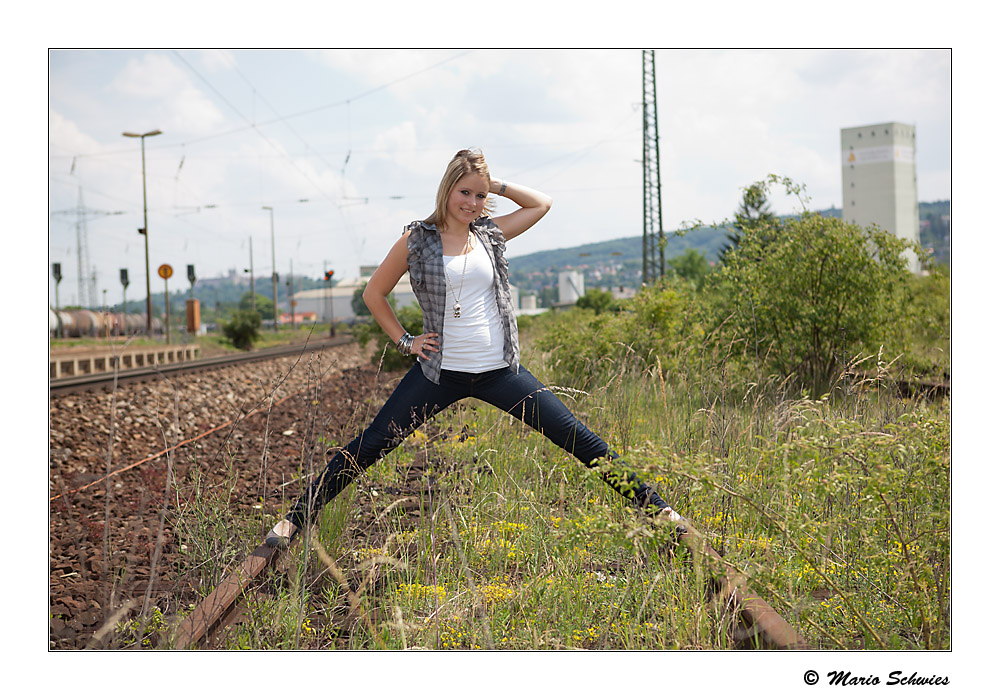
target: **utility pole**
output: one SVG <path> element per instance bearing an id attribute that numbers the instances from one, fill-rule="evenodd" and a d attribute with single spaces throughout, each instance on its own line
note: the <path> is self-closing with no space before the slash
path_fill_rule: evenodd
<path id="1" fill-rule="evenodd" d="M 659 147 L 655 71 L 655 52 L 651 50 L 643 50 L 643 175 L 644 218 L 643 241 L 643 282 L 648 283 L 660 278 L 665 274 L 665 254 L 666 240 L 663 232 L 661 211 L 662 205 L 659 163 Z"/>
<path id="2" fill-rule="evenodd" d="M 335 329 L 332 296 L 332 279 L 334 274 L 334 270 L 328 268 L 325 260 L 324 262 L 324 278 L 326 285 L 324 312 L 325 319 L 330 321 L 330 334 L 332 337 L 335 333 Z"/>
<path id="3" fill-rule="evenodd" d="M 250 280 L 251 310 L 256 311 L 255 289 L 254 282 L 253 260 L 252 241 L 252 236 L 249 239 L 249 246 L 250 266 L 249 270 Z"/>
<path id="4" fill-rule="evenodd" d="M 144 226 L 139 232 L 144 238 L 146 274 L 146 322 L 147 336 L 152 336 L 152 320 L 151 289 L 149 265 L 149 246 L 147 202 L 144 145 L 144 138 L 162 134 L 159 129 L 141 134 L 130 132 L 123 132 L 123 136 L 131 138 L 139 138 L 141 143 L 142 161 L 143 196 L 143 208 Z"/>
<path id="5" fill-rule="evenodd" d="M 82 187 L 78 187 L 78 203 L 76 208 L 50 212 L 54 215 L 74 215 L 76 219 L 77 275 L 77 279 L 79 302 L 80 306 L 93 308 L 97 306 L 97 301 L 95 295 L 95 281 L 89 259 L 89 248 L 87 232 L 87 221 L 98 217 L 124 215 L 125 211 L 107 211 L 90 209 L 84 206 Z"/>
<path id="6" fill-rule="evenodd" d="M 287 282 L 288 292 L 288 298 L 292 327 L 293 333 L 295 329 L 295 314 L 294 285 L 293 262 L 290 258 L 290 269 L 289 278 Z"/>
<path id="7" fill-rule="evenodd" d="M 277 333 L 278 329 L 278 313 L 277 290 L 278 275 L 276 270 L 275 257 L 274 220 L 273 207 L 269 206 L 263 206 L 262 209 L 269 211 L 270 215 L 271 246 L 272 260 L 272 293 L 274 332 Z"/>
<path id="8" fill-rule="evenodd" d="M 253 262 L 252 243 L 252 235 L 249 239 L 249 247 L 250 265 L 249 269 L 244 268 L 244 272 L 249 272 L 250 278 L 250 311 L 256 311 L 255 289 L 254 282 Z"/>

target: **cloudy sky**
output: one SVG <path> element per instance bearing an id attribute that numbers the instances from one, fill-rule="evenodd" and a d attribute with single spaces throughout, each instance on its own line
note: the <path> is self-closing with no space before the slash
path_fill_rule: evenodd
<path id="1" fill-rule="evenodd" d="M 107 288 L 109 304 L 120 301 L 119 268 L 129 268 L 129 299 L 144 297 L 142 174 L 139 140 L 122 137 L 122 132 L 163 131 L 145 140 L 150 256 L 155 292 L 163 288 L 154 271 L 163 262 L 175 268 L 170 290 L 187 291 L 186 264 L 194 264 L 200 279 L 250 267 L 251 239 L 255 277 L 267 279 L 272 270 L 270 214 L 261 207 L 274 207 L 274 261 L 279 274 L 320 276 L 325 265 L 340 278 L 357 274 L 359 265 L 378 264 L 406 222 L 428 215 L 443 167 L 458 148 L 482 147 L 494 175 L 551 193 L 556 203 L 544 221 L 510 247 L 510 256 L 642 234 L 642 52 L 638 49 L 567 50 L 55 50 L 48 54 L 48 258 L 62 264 L 61 304 L 78 303 L 78 235 L 85 230 L 90 269 L 97 271 L 96 294 Z M 898 120 L 917 126 L 918 197 L 925 202 L 951 198 L 951 52 L 946 50 L 660 50 L 656 51 L 663 222 L 668 231 L 692 220 L 717 221 L 733 214 L 742 187 L 773 172 L 804 183 L 815 207 L 841 206 L 840 128 Z M 774 209 L 792 212 L 794 203 L 776 195 Z"/>

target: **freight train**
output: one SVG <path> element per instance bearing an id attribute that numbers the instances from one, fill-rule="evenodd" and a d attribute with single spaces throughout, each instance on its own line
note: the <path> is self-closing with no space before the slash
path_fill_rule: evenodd
<path id="1" fill-rule="evenodd" d="M 70 310 L 56 311 L 50 308 L 49 317 L 49 337 L 75 338 L 80 337 L 126 336 L 146 332 L 146 318 L 144 314 L 127 314 L 86 310 Z M 164 329 L 162 319 L 154 318 L 152 322 L 153 333 L 162 333 Z"/>

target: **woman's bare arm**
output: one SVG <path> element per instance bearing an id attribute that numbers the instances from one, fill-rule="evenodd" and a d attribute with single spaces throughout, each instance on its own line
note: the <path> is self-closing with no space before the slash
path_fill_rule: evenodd
<path id="1" fill-rule="evenodd" d="M 408 252 L 407 241 L 410 233 L 406 233 L 393 245 L 386 257 L 369 280 L 362 297 L 375 320 L 392 341 L 395 342 L 406 332 L 389 303 L 387 298 L 408 268 L 407 259 Z M 428 360 L 427 352 L 438 352 L 437 333 L 431 333 L 415 336 L 410 352 Z"/>
<path id="2" fill-rule="evenodd" d="M 490 185 L 490 192 L 510 199 L 519 205 L 519 209 L 511 213 L 494 218 L 494 221 L 503 232 L 505 239 L 509 241 L 522 233 L 539 221 L 549 210 L 552 204 L 552 198 L 543 193 L 525 186 L 496 179 L 492 179 Z"/>

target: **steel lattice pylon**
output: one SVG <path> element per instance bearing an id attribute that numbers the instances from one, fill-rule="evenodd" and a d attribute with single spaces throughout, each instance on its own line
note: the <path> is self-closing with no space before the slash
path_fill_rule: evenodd
<path id="1" fill-rule="evenodd" d="M 86 308 L 98 308 L 98 299 L 96 291 L 96 268 L 92 268 L 90 262 L 88 237 L 86 223 L 88 219 L 106 216 L 123 215 L 124 211 L 116 211 L 112 212 L 88 209 L 84 205 L 82 190 L 82 186 L 78 186 L 78 203 L 76 208 L 50 212 L 54 215 L 72 215 L 76 217 L 77 276 L 78 294 L 77 305 Z"/>
<path id="2" fill-rule="evenodd" d="M 648 283 L 661 278 L 665 272 L 665 253 L 666 241 L 662 226 L 661 207 L 662 203 L 659 166 L 659 149 L 656 92 L 655 69 L 655 52 L 651 50 L 643 50 L 643 183 L 644 195 L 643 262 L 643 282 Z"/>

